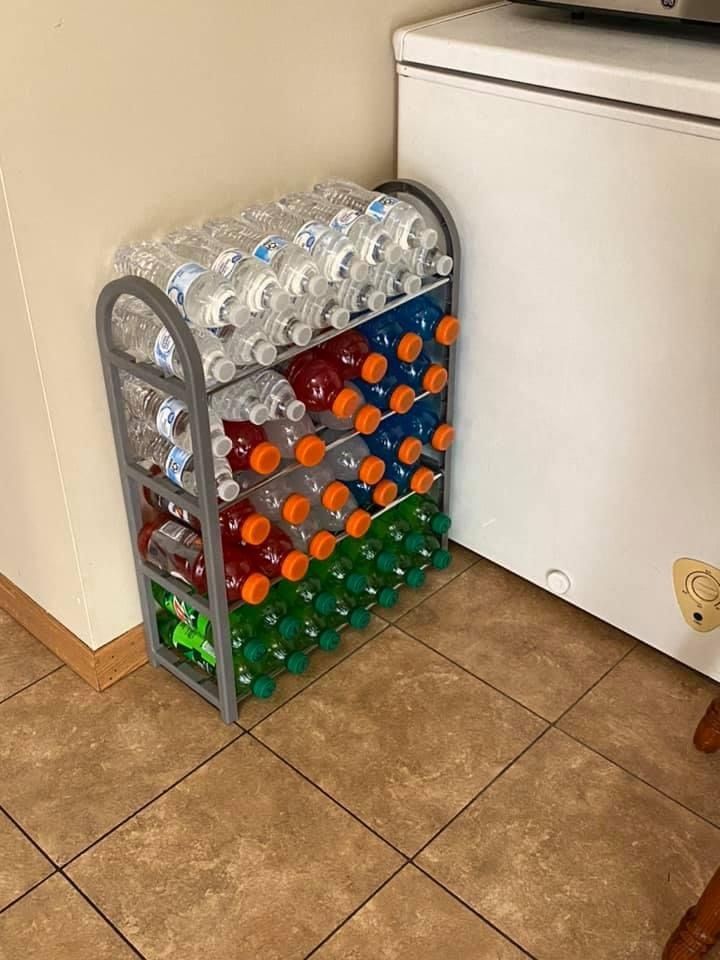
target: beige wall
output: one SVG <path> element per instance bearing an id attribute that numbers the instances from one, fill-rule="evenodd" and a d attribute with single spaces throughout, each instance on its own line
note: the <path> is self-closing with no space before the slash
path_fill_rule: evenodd
<path id="1" fill-rule="evenodd" d="M 93 647 L 99 647 L 140 620 L 139 608 L 94 335 L 93 307 L 115 245 L 193 220 L 336 173 L 371 182 L 393 174 L 395 89 L 390 34 L 395 26 L 463 7 L 457 0 L 278 0 L 252 3 L 247 0 L 99 3 L 88 0 L 7 0 L 0 43 L 0 157 L 17 256 L 7 222 L 0 223 L 0 276 L 3 280 L 5 342 L 0 371 L 4 418 L 3 449 L 10 463 L 2 481 L 11 505 L 4 504 L 0 569 Z M 21 406 L 19 391 L 33 398 Z"/>

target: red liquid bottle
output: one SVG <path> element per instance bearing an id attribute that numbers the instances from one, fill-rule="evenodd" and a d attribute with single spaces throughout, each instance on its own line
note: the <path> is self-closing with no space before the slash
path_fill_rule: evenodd
<path id="1" fill-rule="evenodd" d="M 243 499 L 234 503 L 219 514 L 219 525 L 224 542 L 246 543 L 250 545 L 259 545 L 266 539 L 270 531 L 270 523 L 268 519 L 256 511 L 248 500 Z M 181 506 L 147 488 L 142 488 L 145 501 L 159 512 L 169 514 L 181 520 L 197 532 L 201 531 L 200 521 Z"/>
<path id="2" fill-rule="evenodd" d="M 247 421 L 223 421 L 226 434 L 232 442 L 232 447 L 227 457 L 233 472 L 252 470 L 261 475 L 267 475 L 274 472 L 278 468 L 281 458 L 278 448 L 273 444 L 269 443 L 263 429 Z"/>
<path id="3" fill-rule="evenodd" d="M 293 360 L 286 374 L 298 398 L 305 403 L 308 411 L 323 422 L 329 417 L 327 425 L 337 429 L 349 429 L 353 427 L 363 434 L 369 434 L 377 428 L 381 415 L 379 410 L 371 404 L 364 404 L 362 395 L 357 389 L 346 383 L 337 366 L 326 357 L 309 351 Z"/>
<path id="4" fill-rule="evenodd" d="M 251 556 L 256 569 L 271 579 L 282 577 L 291 581 L 301 581 L 307 573 L 309 562 L 309 558 L 307 554 L 295 549 L 291 540 L 279 527 L 272 526 L 269 536 L 261 545 L 252 549 Z"/>
<path id="5" fill-rule="evenodd" d="M 368 340 L 360 330 L 353 329 L 344 332 L 317 347 L 318 353 L 327 358 L 336 365 L 344 380 L 360 379 L 372 384 L 378 383 L 385 376 L 388 366 L 388 361 L 382 354 L 372 351 Z"/>

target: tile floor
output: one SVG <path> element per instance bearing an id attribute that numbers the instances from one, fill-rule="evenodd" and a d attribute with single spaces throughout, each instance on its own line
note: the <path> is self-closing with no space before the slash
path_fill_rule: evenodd
<path id="1" fill-rule="evenodd" d="M 349 632 L 337 655 L 317 655 L 307 676 L 284 678 L 273 701 L 246 703 L 239 726 L 224 727 L 210 708 L 169 676 L 146 666 L 102 695 L 95 693 L 0 612 L 0 958 L 7 960 L 303 960 L 658 960 L 666 937 L 720 862 L 720 757 L 699 756 L 691 746 L 693 728 L 716 690 L 713 683 L 457 546 L 454 565 L 362 634 Z"/>

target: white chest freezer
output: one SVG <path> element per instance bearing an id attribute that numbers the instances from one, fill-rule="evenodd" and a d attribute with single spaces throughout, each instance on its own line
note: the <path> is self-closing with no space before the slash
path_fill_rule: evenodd
<path id="1" fill-rule="evenodd" d="M 455 538 L 479 553 L 711 676 L 720 678 L 720 632 L 695 633 L 680 615 L 673 588 L 673 563 L 687 557 L 720 566 L 720 47 L 710 34 L 681 38 L 648 26 L 573 21 L 559 10 L 497 3 L 398 31 L 394 37 L 399 78 L 398 175 L 423 181 L 444 198 L 457 222 L 464 250 L 459 304 L 464 326 L 458 352 L 456 419 L 458 429 L 452 486 Z M 718 618 L 720 603 L 709 578 L 702 583 Z"/>

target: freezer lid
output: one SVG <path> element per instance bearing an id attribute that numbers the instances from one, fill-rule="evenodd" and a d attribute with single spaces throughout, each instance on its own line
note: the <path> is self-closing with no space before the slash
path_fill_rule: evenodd
<path id="1" fill-rule="evenodd" d="M 541 87 L 720 120 L 720 44 L 718 31 L 699 27 L 671 33 L 666 24 L 620 21 L 611 18 L 572 20 L 566 10 L 510 3 L 503 0 L 450 16 L 398 29 L 393 36 L 397 64 L 410 64 Z"/>

